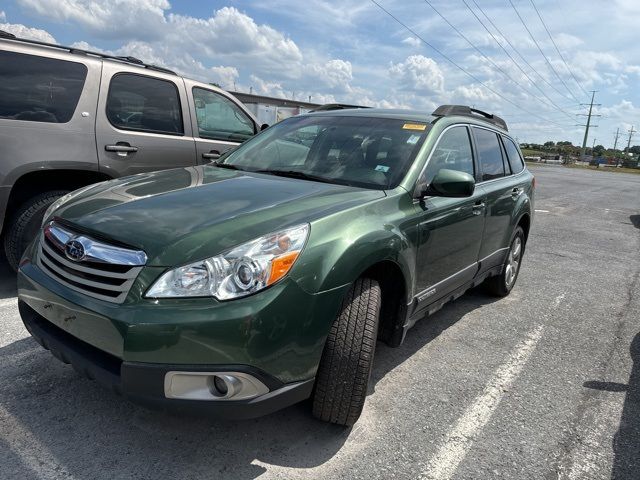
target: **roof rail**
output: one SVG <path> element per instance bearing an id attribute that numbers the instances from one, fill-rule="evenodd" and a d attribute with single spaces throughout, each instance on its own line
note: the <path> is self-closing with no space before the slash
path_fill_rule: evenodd
<path id="1" fill-rule="evenodd" d="M 438 117 L 453 116 L 453 115 L 470 117 L 485 121 L 508 131 L 507 123 L 500 117 L 468 106 L 460 105 L 441 105 L 432 114 L 433 116 Z"/>
<path id="2" fill-rule="evenodd" d="M 323 105 L 311 110 L 310 112 L 316 112 L 327 111 L 347 109 L 351 109 L 370 108 L 370 107 L 342 104 L 335 103 L 331 104 L 327 104 Z"/>
<path id="3" fill-rule="evenodd" d="M 170 74 L 176 75 L 175 71 L 151 64 L 146 64 L 141 60 L 131 56 L 117 56 L 70 47 L 44 42 L 16 37 L 15 35 L 0 29 L 0 39 L 6 39 L 19 42 L 63 50 L 73 54 L 89 55 L 97 57 L 141 66 L 148 69 Z"/>

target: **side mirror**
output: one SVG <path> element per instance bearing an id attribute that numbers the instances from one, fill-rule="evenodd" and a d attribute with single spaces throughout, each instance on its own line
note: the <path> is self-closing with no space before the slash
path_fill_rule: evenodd
<path id="1" fill-rule="evenodd" d="M 269 129 L 269 125 L 265 123 L 261 125 L 260 130 L 263 131 L 267 129 L 268 127 Z"/>
<path id="2" fill-rule="evenodd" d="M 475 187 L 475 180 L 470 174 L 460 171 L 445 169 L 441 169 L 435 176 L 430 185 L 421 194 L 426 195 L 444 197 L 468 197 L 473 194 Z"/>

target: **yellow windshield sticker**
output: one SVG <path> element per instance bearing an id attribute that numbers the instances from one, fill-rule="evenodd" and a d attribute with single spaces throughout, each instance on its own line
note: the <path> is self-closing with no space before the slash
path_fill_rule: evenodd
<path id="1" fill-rule="evenodd" d="M 427 125 L 425 124 L 424 124 L 405 123 L 402 128 L 404 129 L 411 130 L 423 131 L 425 130 Z"/>

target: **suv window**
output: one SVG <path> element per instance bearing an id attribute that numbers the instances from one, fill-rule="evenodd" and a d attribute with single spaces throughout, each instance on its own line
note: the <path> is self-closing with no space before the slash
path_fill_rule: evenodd
<path id="1" fill-rule="evenodd" d="M 468 173 L 474 177 L 474 168 L 473 157 L 469 134 L 467 128 L 463 126 L 451 128 L 444 132 L 433 152 L 425 171 L 424 180 L 428 186 L 440 169 L 445 169 L 455 170 Z"/>
<path id="2" fill-rule="evenodd" d="M 489 130 L 473 127 L 476 143 L 476 147 L 478 155 L 480 166 L 482 173 L 482 181 L 485 181 L 501 177 L 505 175 L 502 153 L 497 134 Z"/>
<path id="3" fill-rule="evenodd" d="M 202 138 L 218 140 L 228 140 L 243 141 L 254 135 L 255 131 L 253 121 L 243 112 L 241 108 L 227 98 L 212 91 L 196 87 L 193 87 L 193 93 L 199 136 Z"/>
<path id="4" fill-rule="evenodd" d="M 71 120 L 82 92 L 87 72 L 87 67 L 79 63 L 5 51 L 0 51 L 0 118 L 17 120 L 56 123 L 65 123 Z"/>
<path id="5" fill-rule="evenodd" d="M 134 74 L 126 74 L 122 73 L 116 75 L 112 78 L 108 93 L 106 109 L 107 118 L 113 126 L 121 129 L 183 136 L 184 132 L 180 101 L 177 87 L 170 81 Z"/>
<path id="6" fill-rule="evenodd" d="M 510 138 L 502 136 L 507 156 L 508 161 L 511 168 L 512 173 L 516 174 L 522 171 L 524 167 L 523 161 L 521 156 L 519 150 L 513 141 Z"/>

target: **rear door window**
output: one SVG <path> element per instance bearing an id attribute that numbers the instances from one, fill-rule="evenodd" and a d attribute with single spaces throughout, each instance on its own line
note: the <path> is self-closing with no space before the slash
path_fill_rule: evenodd
<path id="1" fill-rule="evenodd" d="M 504 144 L 509 165 L 510 165 L 512 173 L 516 174 L 520 172 L 524 169 L 524 164 L 521 156 L 519 150 L 513 141 L 509 138 L 503 136 L 502 138 Z"/>
<path id="2" fill-rule="evenodd" d="M 482 181 L 503 177 L 505 172 L 501 149 L 497 134 L 489 130 L 473 127 L 474 135 L 476 143 L 476 147 L 482 175 Z"/>
<path id="3" fill-rule="evenodd" d="M 111 81 L 107 98 L 106 113 L 108 119 L 113 126 L 120 129 L 172 135 L 183 135 L 184 131 L 180 100 L 176 85 L 169 81 L 135 74 L 120 73 L 114 76 Z"/>
<path id="4" fill-rule="evenodd" d="M 0 51 L 0 118 L 5 119 L 52 123 L 68 123 L 72 118 L 82 92 L 87 72 L 87 67 L 81 63 L 66 61 L 7 51 Z"/>

